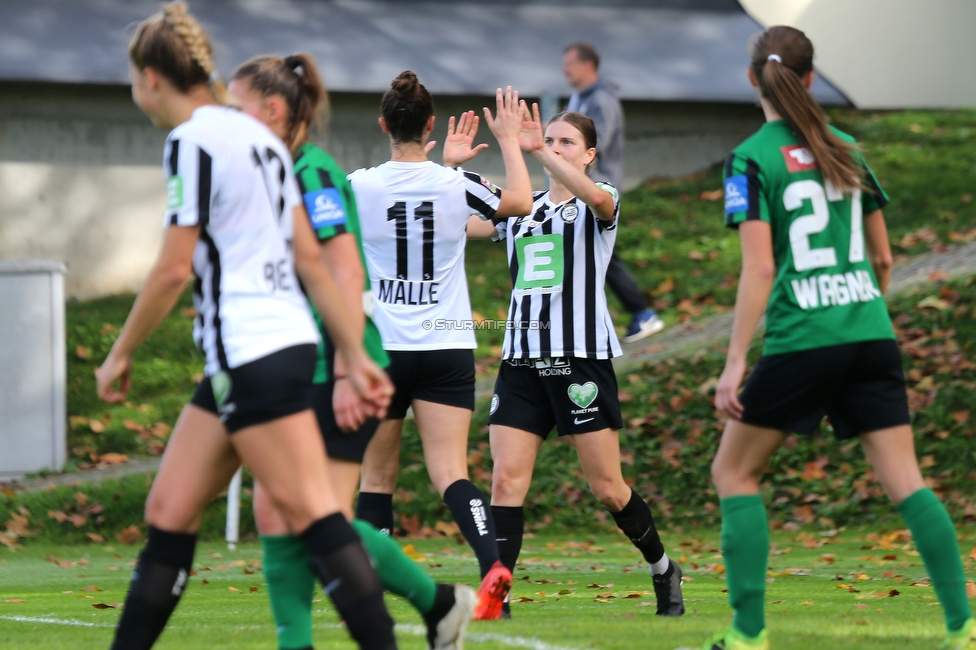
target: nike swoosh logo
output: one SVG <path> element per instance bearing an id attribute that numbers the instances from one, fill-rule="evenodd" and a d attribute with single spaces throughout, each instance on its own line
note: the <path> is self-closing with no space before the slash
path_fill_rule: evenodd
<path id="1" fill-rule="evenodd" d="M 583 420 L 581 420 L 577 418 L 574 419 L 574 424 L 578 425 L 591 421 L 595 419 L 595 417 L 591 417 Z"/>

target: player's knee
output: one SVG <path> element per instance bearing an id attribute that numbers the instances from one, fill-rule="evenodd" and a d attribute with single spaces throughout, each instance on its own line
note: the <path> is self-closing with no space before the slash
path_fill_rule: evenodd
<path id="1" fill-rule="evenodd" d="M 521 501 L 527 491 L 530 478 L 512 469 L 496 463 L 492 473 L 492 502 L 496 504 L 507 504 L 513 501 Z"/>
<path id="2" fill-rule="evenodd" d="M 603 506 L 612 512 L 619 512 L 626 506 L 630 499 L 631 494 L 629 489 L 626 485 L 610 479 L 598 479 L 590 482 L 590 486 L 594 495 Z"/>
<path id="3" fill-rule="evenodd" d="M 177 532 L 188 533 L 195 532 L 199 525 L 201 513 L 193 512 L 182 503 L 172 498 L 167 498 L 162 495 L 151 492 L 145 504 L 144 517 L 147 524 L 168 532 Z"/>

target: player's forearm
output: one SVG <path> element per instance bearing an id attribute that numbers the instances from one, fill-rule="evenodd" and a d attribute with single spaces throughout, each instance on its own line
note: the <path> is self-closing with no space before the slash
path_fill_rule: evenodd
<path id="1" fill-rule="evenodd" d="M 738 288 L 734 314 L 734 319 L 728 354 L 728 362 L 744 361 L 754 334 L 768 302 L 774 280 L 775 272 L 772 266 L 760 263 L 751 263 L 747 261 L 743 265 Z"/>
<path id="2" fill-rule="evenodd" d="M 515 210 L 519 215 L 528 214 L 532 207 L 532 188 L 530 176 L 523 155 L 516 138 L 499 141 L 501 151 L 506 172 L 506 189 L 519 199 L 519 210 Z"/>
<path id="3" fill-rule="evenodd" d="M 124 326 L 112 348 L 112 354 L 125 357 L 130 356 L 160 324 L 174 307 L 186 285 L 189 275 L 181 269 L 161 268 L 158 263 L 152 269 L 132 308 Z"/>
<path id="4" fill-rule="evenodd" d="M 878 210 L 867 215 L 863 221 L 864 233 L 869 260 L 876 277 L 881 293 L 885 293 L 890 282 L 893 262 L 886 226 L 882 213 Z"/>
<path id="5" fill-rule="evenodd" d="M 548 146 L 533 150 L 532 154 L 543 166 L 547 168 L 555 179 L 575 196 L 583 200 L 596 214 L 597 218 L 606 221 L 612 221 L 615 212 L 613 198 L 610 193 L 596 185 L 586 174 L 555 153 Z"/>
<path id="6" fill-rule="evenodd" d="M 353 334 L 358 340 L 362 340 L 365 323 L 365 315 L 363 311 L 363 292 L 365 276 L 361 266 L 344 265 L 337 269 L 330 268 L 334 282 L 341 297 L 345 310 L 350 317 Z M 345 364 L 341 356 L 337 356 L 334 363 L 334 375 L 339 376 L 345 375 Z"/>
<path id="7" fill-rule="evenodd" d="M 493 237 L 497 232 L 493 221 L 489 220 L 485 220 L 478 216 L 473 215 L 469 217 L 466 228 L 466 235 L 468 239 L 483 239 Z"/>

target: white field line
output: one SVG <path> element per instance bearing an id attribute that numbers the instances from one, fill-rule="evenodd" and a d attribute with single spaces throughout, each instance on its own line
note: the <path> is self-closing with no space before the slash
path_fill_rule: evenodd
<path id="1" fill-rule="evenodd" d="M 511 647 L 524 648 L 528 650 L 577 650 L 569 647 L 553 645 L 532 637 L 511 636 L 494 633 L 476 633 L 466 635 L 466 640 L 470 642 L 495 642 Z M 0 616 L 0 620 L 29 623 L 39 623 L 56 625 L 107 628 L 115 628 L 115 623 L 97 623 L 81 621 L 74 619 L 64 619 L 47 616 L 42 617 L 24 616 Z M 426 636 L 426 628 L 418 625 L 398 624 L 395 631 L 416 636 Z M 318 628 L 339 629 L 345 626 L 334 624 L 318 625 L 313 626 Z M 242 626 L 250 629 L 264 626 Z M 178 628 L 183 626 L 176 625 L 171 627 Z"/>

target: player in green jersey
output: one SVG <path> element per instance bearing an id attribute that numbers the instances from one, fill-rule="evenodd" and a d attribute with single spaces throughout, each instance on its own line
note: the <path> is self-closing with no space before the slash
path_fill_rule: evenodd
<path id="1" fill-rule="evenodd" d="M 813 77 L 813 46 L 801 31 L 781 26 L 767 28 L 755 42 L 748 78 L 758 88 L 767 123 L 732 152 L 725 166 L 726 225 L 740 231 L 743 263 L 726 366 L 716 388 L 715 405 L 729 418 L 712 469 L 722 508 L 722 541 L 729 597 L 734 612 L 733 627 L 706 643 L 706 650 L 768 649 L 764 620 L 764 593 L 769 546 L 768 527 L 757 481 L 788 433 L 812 434 L 828 414 L 836 439 L 859 438 L 886 492 L 906 520 L 945 612 L 948 633 L 943 650 L 976 650 L 976 639 L 955 530 L 941 502 L 924 484 L 915 455 L 901 359 L 882 295 L 888 285 L 892 261 L 882 209 L 888 199 L 851 137 L 826 125 L 824 114 L 808 91 Z M 749 344 L 764 309 L 766 316 L 765 352 L 740 393 Z"/>
<path id="2" fill-rule="evenodd" d="M 311 224 L 321 244 L 321 259 L 333 275 L 349 313 L 356 316 L 365 349 L 380 367 L 390 364 L 377 328 L 371 319 L 371 291 L 364 269 L 359 220 L 354 193 L 345 173 L 327 153 L 307 139 L 328 97 L 312 58 L 305 53 L 284 57 L 259 56 L 237 67 L 228 90 L 241 109 L 264 123 L 289 146 L 294 158 L 294 172 Z M 352 519 L 352 508 L 364 452 L 380 421 L 371 416 L 346 379 L 342 361 L 316 313 L 322 336 L 311 399 L 327 447 L 330 482 L 347 518 Z M 458 647 L 475 608 L 475 593 L 466 585 L 438 585 L 404 555 L 395 541 L 364 521 L 352 522 L 373 560 L 384 587 L 412 602 L 427 623 L 429 648 L 447 650 Z M 312 580 L 308 555 L 299 539 L 290 534 L 280 513 L 276 511 L 264 490 L 256 482 L 254 497 L 255 516 L 265 553 L 264 567 L 281 650 L 310 648 L 312 643 L 311 622 Z"/>

